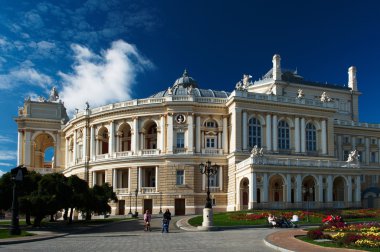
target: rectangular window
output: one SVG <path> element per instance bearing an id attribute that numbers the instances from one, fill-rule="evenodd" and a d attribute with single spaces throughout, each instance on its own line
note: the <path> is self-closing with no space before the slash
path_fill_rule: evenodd
<path id="1" fill-rule="evenodd" d="M 366 182 L 365 181 L 365 175 L 360 175 L 361 184 L 362 183 Z"/>
<path id="2" fill-rule="evenodd" d="M 206 138 L 206 148 L 215 148 L 216 146 L 216 139 L 214 138 Z"/>
<path id="3" fill-rule="evenodd" d="M 177 148 L 184 148 L 184 132 L 177 132 Z"/>
<path id="4" fill-rule="evenodd" d="M 376 139 L 372 139 L 372 144 L 376 144 Z"/>
<path id="5" fill-rule="evenodd" d="M 347 160 L 349 155 L 349 151 L 348 150 L 344 150 L 343 155 L 343 160 L 346 161 Z"/>
<path id="6" fill-rule="evenodd" d="M 348 144 L 349 142 L 349 137 L 344 137 L 344 144 Z"/>
<path id="7" fill-rule="evenodd" d="M 371 180 L 372 185 L 376 184 L 377 182 L 377 175 L 372 175 Z"/>
<path id="8" fill-rule="evenodd" d="M 376 162 L 376 152 L 371 152 L 371 162 L 374 163 Z"/>
<path id="9" fill-rule="evenodd" d="M 210 187 L 219 187 L 219 173 L 216 174 L 211 176 L 210 177 Z"/>
<path id="10" fill-rule="evenodd" d="M 359 157 L 358 155 L 359 162 L 363 162 L 363 152 L 362 151 L 358 151 L 358 153 Z"/>
<path id="11" fill-rule="evenodd" d="M 176 185 L 183 185 L 184 183 L 184 170 L 177 170 L 176 173 Z"/>
<path id="12" fill-rule="evenodd" d="M 358 138 L 358 144 L 363 144 L 363 139 L 362 138 Z"/>

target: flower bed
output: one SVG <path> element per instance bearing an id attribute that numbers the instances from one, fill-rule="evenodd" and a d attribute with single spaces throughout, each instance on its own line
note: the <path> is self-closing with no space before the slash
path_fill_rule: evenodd
<path id="1" fill-rule="evenodd" d="M 369 223 L 353 224 L 342 227 L 330 226 L 321 226 L 320 228 L 308 231 L 307 237 L 314 240 L 326 238 L 330 237 L 337 245 L 345 247 L 362 248 L 380 248 L 380 223 L 374 222 Z"/>

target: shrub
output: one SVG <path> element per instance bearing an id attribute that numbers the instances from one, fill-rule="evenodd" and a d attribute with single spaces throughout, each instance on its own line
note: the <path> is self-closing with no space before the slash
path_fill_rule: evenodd
<path id="1" fill-rule="evenodd" d="M 312 229 L 314 230 L 309 230 L 307 233 L 307 237 L 310 239 L 316 240 L 317 239 L 322 239 L 324 235 L 322 231 L 319 229 Z"/>

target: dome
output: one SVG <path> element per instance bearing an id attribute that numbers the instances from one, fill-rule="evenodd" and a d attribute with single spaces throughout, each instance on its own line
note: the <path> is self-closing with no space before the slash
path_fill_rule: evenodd
<path id="1" fill-rule="evenodd" d="M 197 84 L 196 80 L 189 76 L 187 70 L 185 69 L 183 74 L 182 77 L 178 78 L 173 85 L 172 89 L 173 88 L 175 88 L 181 86 L 185 88 L 189 87 L 193 88 L 197 88 Z"/>

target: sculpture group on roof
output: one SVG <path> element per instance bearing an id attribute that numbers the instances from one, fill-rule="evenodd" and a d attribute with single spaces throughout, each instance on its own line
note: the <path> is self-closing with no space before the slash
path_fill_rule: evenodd
<path id="1" fill-rule="evenodd" d="M 359 157 L 360 157 L 359 153 L 356 149 L 352 151 L 351 150 L 350 155 L 349 153 L 346 163 L 347 161 L 347 166 L 350 167 L 359 167 Z"/>
<path id="2" fill-rule="evenodd" d="M 264 153 L 264 149 L 262 148 L 258 148 L 258 146 L 256 145 L 252 148 L 251 152 L 251 156 L 253 159 L 253 163 L 256 164 L 261 164 L 263 163 Z"/>
<path id="3" fill-rule="evenodd" d="M 332 100 L 327 94 L 326 92 L 323 92 L 320 98 L 320 101 L 326 103 L 327 102 L 331 102 Z"/>
<path id="4" fill-rule="evenodd" d="M 253 84 L 251 80 L 253 76 L 244 74 L 243 77 L 243 79 L 238 82 L 235 87 L 235 89 L 240 91 L 244 91 L 248 90 L 249 85 Z"/>
<path id="5" fill-rule="evenodd" d="M 297 99 L 303 99 L 304 97 L 304 93 L 302 89 L 298 89 L 297 95 Z"/>

